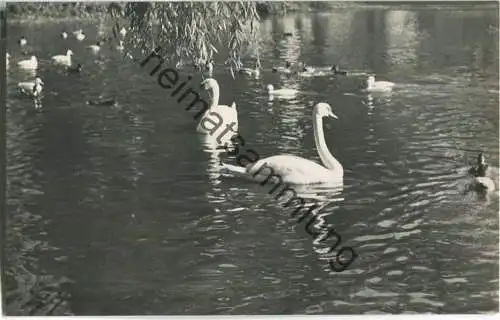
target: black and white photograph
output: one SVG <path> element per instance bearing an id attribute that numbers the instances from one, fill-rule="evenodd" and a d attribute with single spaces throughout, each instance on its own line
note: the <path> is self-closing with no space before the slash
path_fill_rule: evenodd
<path id="1" fill-rule="evenodd" d="M 1 68 L 1 156 L 2 253 L 1 280 L 2 312 L 5 316 L 296 315 L 495 314 L 499 312 L 499 1 L 273 1 L 15 2 L 0 2 Z"/>

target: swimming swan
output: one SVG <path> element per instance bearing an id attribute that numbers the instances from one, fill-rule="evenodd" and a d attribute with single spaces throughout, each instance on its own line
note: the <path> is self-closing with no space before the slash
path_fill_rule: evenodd
<path id="1" fill-rule="evenodd" d="M 375 81 L 375 76 L 369 76 L 367 80 L 367 91 L 373 91 L 371 92 L 379 91 L 377 92 L 386 91 L 391 91 L 394 85 L 394 83 L 386 81 Z"/>
<path id="2" fill-rule="evenodd" d="M 68 66 L 71 66 L 71 57 L 73 54 L 74 53 L 70 50 L 68 50 L 66 54 L 67 55 L 58 55 L 54 56 L 51 58 L 54 63 Z"/>
<path id="3" fill-rule="evenodd" d="M 97 53 L 99 52 L 101 47 L 100 48 L 101 43 L 99 40 L 96 44 L 88 46 L 88 47 L 93 53 Z"/>
<path id="4" fill-rule="evenodd" d="M 298 90 L 294 89 L 274 89 L 274 86 L 270 84 L 268 85 L 267 86 L 267 90 L 269 94 L 270 95 L 274 95 L 278 96 L 287 97 L 295 96 L 298 92 Z"/>
<path id="5" fill-rule="evenodd" d="M 32 70 L 37 69 L 38 65 L 38 62 L 36 57 L 34 56 L 30 56 L 32 57 L 28 60 L 23 60 L 18 62 L 18 66 L 23 69 Z"/>
<path id="6" fill-rule="evenodd" d="M 82 30 L 81 29 L 74 32 L 75 38 L 79 41 L 83 41 L 86 37 Z"/>
<path id="7" fill-rule="evenodd" d="M 211 90 L 212 102 L 208 110 L 206 110 L 201 119 L 197 127 L 197 131 L 201 133 L 210 134 L 201 124 L 208 121 L 213 123 L 216 118 L 219 118 L 219 121 L 222 120 L 220 127 L 222 129 L 226 129 L 230 125 L 234 133 L 236 133 L 238 129 L 238 118 L 236 106 L 234 101 L 231 106 L 223 105 L 218 105 L 220 92 L 219 86 L 216 80 L 212 78 L 209 78 L 201 82 L 201 87 L 205 90 Z M 217 133 L 212 135 L 216 137 L 221 133 Z"/>
<path id="8" fill-rule="evenodd" d="M 40 77 L 36 77 L 34 81 L 24 82 L 22 82 L 18 83 L 18 87 L 21 93 L 31 97 L 38 97 L 42 93 L 44 84 Z"/>
<path id="9" fill-rule="evenodd" d="M 340 162 L 329 152 L 324 136 L 322 118 L 327 117 L 339 118 L 333 113 L 329 104 L 325 103 L 318 103 L 313 110 L 313 119 L 315 143 L 320 158 L 324 166 L 313 161 L 292 155 L 279 155 L 261 159 L 256 162 L 243 167 L 236 166 L 222 163 L 223 168 L 235 173 L 241 174 L 253 180 L 261 182 L 268 178 L 271 173 L 280 176 L 284 183 L 297 184 L 307 184 L 330 183 L 342 184 L 344 171 Z M 274 171 L 262 170 L 267 167 Z"/>

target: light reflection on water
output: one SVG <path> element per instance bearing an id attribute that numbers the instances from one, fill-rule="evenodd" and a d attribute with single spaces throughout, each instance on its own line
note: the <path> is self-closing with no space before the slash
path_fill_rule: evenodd
<path id="1" fill-rule="evenodd" d="M 312 133 L 311 107 L 320 100 L 330 103 L 340 120 L 325 121 L 326 141 L 332 153 L 345 168 L 344 189 L 296 188 L 299 195 L 322 204 L 317 224 L 331 224 L 342 237 L 342 244 L 354 247 L 359 256 L 346 272 L 332 272 L 323 254 L 329 243 L 316 242 L 290 215 L 292 210 L 268 194 L 269 187 L 222 175 L 219 171 L 220 160 L 234 162 L 234 158 L 199 140 L 192 117 L 156 85 L 156 79 L 131 62 L 124 62 L 117 53 L 105 48 L 97 58 L 84 49 L 85 42 L 54 43 L 64 23 L 11 25 L 9 32 L 26 35 L 39 59 L 46 88 L 43 112 L 34 112 L 31 103 L 17 96 L 15 85 L 29 76 L 11 67 L 8 72 L 7 130 L 8 216 L 8 311 L 12 314 L 181 314 L 249 314 L 419 312 L 484 312 L 498 309 L 498 196 L 482 201 L 473 194 L 463 195 L 468 162 L 482 149 L 493 167 L 491 174 L 498 186 L 498 63 L 497 16 L 493 10 L 423 10 L 409 6 L 408 10 L 366 9 L 340 9 L 332 13 L 290 15 L 261 22 L 264 71 L 260 78 L 229 78 L 227 70 L 216 67 L 215 76 L 222 89 L 220 104 L 237 103 L 241 133 L 249 147 L 264 157 L 286 152 L 319 162 Z M 333 63 L 351 72 L 349 77 L 308 77 L 271 73 L 272 66 L 282 66 L 285 59 L 328 69 Z M 85 63 L 85 74 L 72 78 L 48 63 L 50 56 L 64 51 L 69 45 L 76 54 L 74 58 Z M 396 89 L 389 95 L 363 92 L 367 73 L 396 83 Z M 300 90 L 294 99 L 269 99 L 264 87 L 268 84 Z M 86 106 L 85 101 L 100 94 L 117 96 L 117 107 Z M 24 58 L 10 37 L 11 62 Z M 82 24 L 91 40 L 96 35 L 96 26 Z M 41 299 L 40 307 L 28 302 Z M 66 23 L 71 30 L 79 23 Z M 294 36 L 283 38 L 285 30 Z"/>

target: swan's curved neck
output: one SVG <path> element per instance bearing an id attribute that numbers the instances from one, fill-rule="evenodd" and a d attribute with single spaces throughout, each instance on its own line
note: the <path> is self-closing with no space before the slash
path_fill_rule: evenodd
<path id="1" fill-rule="evenodd" d="M 210 108 L 214 108 L 214 107 L 218 106 L 219 98 L 219 88 L 218 84 L 214 83 L 211 87 L 212 91 L 212 102 Z"/>
<path id="2" fill-rule="evenodd" d="M 323 124 L 322 117 L 318 115 L 315 115 L 313 125 L 314 123 L 314 134 L 316 147 L 319 155 L 325 167 L 331 171 L 341 172 L 343 176 L 343 168 L 339 161 L 333 157 L 333 156 L 329 151 L 325 140 L 323 128 Z"/>

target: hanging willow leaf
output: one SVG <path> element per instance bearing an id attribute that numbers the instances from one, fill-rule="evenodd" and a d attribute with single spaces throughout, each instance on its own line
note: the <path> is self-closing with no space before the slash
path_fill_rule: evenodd
<path id="1" fill-rule="evenodd" d="M 257 2 L 235 1 L 236 2 L 216 1 L 214 2 L 148 2 L 117 4 L 113 2 L 108 10 L 113 18 L 121 13 L 120 19 L 124 18 L 129 21 L 131 36 L 127 38 L 127 45 L 147 51 L 153 50 L 155 45 L 162 47 L 164 54 L 168 52 L 176 61 L 169 61 L 173 63 L 190 60 L 194 62 L 211 60 L 214 55 L 220 53 L 215 47 L 224 47 L 230 49 L 226 60 L 232 69 L 239 69 L 241 65 L 241 56 L 245 49 L 250 46 L 255 47 L 257 43 L 255 23 L 259 18 L 256 8 Z M 117 6 L 123 10 L 118 10 Z"/>

